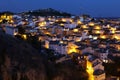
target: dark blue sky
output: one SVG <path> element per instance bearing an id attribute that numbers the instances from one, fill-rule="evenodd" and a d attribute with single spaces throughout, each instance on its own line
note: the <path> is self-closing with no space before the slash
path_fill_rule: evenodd
<path id="1" fill-rule="evenodd" d="M 27 10 L 31 10 L 43 8 L 52 8 L 63 11 L 69 12 L 74 14 L 78 14 L 85 13 L 90 14 L 92 16 L 97 17 L 95 16 L 100 17 L 120 17 L 120 0 L 0 0 L 0 11 L 8 11 L 19 12 Z"/>

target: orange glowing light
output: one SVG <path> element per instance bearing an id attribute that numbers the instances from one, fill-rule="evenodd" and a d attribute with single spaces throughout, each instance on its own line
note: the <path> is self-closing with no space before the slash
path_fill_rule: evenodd
<path id="1" fill-rule="evenodd" d="M 95 25 L 92 21 L 91 23 L 90 21 L 89 26 L 94 26 Z"/>
<path id="2" fill-rule="evenodd" d="M 77 49 L 79 47 L 71 43 L 69 44 L 68 45 L 68 49 L 67 53 L 69 54 L 73 53 L 77 53 L 78 52 Z"/>
<path id="3" fill-rule="evenodd" d="M 72 31 L 77 32 L 78 32 L 78 29 L 75 29 Z"/>
<path id="4" fill-rule="evenodd" d="M 93 74 L 94 70 L 92 66 L 92 63 L 88 61 L 87 62 L 87 70 L 86 71 L 88 72 L 89 78 L 88 80 L 94 80 L 94 75 Z"/>

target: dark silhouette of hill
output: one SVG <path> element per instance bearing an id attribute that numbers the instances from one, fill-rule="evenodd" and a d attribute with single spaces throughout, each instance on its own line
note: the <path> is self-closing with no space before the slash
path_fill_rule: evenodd
<path id="1" fill-rule="evenodd" d="M 49 55 L 47 58 L 45 55 L 40 55 L 43 54 L 50 54 L 50 51 L 46 50 L 48 49 L 43 49 L 43 52 L 39 53 L 38 53 L 36 49 L 34 48 L 29 44 L 21 40 L 19 40 L 8 35 L 0 31 L 0 80 L 87 80 L 87 76 L 88 77 L 85 71 L 81 71 L 78 69 L 76 67 L 72 62 L 68 62 L 64 63 L 56 64 L 48 59 Z"/>
<path id="2" fill-rule="evenodd" d="M 30 14 L 36 16 L 66 16 L 70 17 L 72 15 L 69 13 L 65 12 L 61 12 L 51 8 L 47 8 L 49 9 L 42 9 L 36 10 L 25 12 L 25 14 Z"/>
<path id="3" fill-rule="evenodd" d="M 5 15 L 3 14 L 12 15 L 15 13 L 8 11 L 3 11 L 5 12 L 0 12 L 0 15 Z"/>
<path id="4" fill-rule="evenodd" d="M 3 34 L 5 33 L 0 32 L 0 80 L 46 80 L 47 76 L 46 78 L 46 73 L 44 63 L 43 65 L 42 59 L 36 50 L 30 46 L 30 45 L 26 43 L 16 39 L 10 36 Z"/>

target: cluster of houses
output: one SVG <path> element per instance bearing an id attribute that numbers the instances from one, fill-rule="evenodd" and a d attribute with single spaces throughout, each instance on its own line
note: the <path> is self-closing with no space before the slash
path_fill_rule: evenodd
<path id="1" fill-rule="evenodd" d="M 120 22 L 115 22 L 111 20 L 107 21 L 104 19 L 96 20 L 98 19 L 93 19 L 89 17 L 79 16 L 81 17 L 72 16 L 72 17 L 52 16 L 43 17 L 39 16 L 23 15 L 12 15 L 12 19 L 11 16 L 10 17 L 10 18 L 7 15 L 3 15 L 5 16 L 1 17 L 6 19 L 7 17 L 10 19 L 9 22 L 3 23 L 1 23 L 1 26 L 6 33 L 12 36 L 20 35 L 24 37 L 24 39 L 27 39 L 27 36 L 31 35 L 32 36 L 37 36 L 39 41 L 40 41 L 45 48 L 51 49 L 55 51 L 57 53 L 63 54 L 67 56 L 68 55 L 75 53 L 81 54 L 83 57 L 86 56 L 86 66 L 88 62 L 89 63 L 88 66 L 90 65 L 91 69 L 93 69 L 92 74 L 94 75 L 94 79 L 92 80 L 105 80 L 106 78 L 104 67 L 102 64 L 103 63 L 113 63 L 113 61 L 107 56 L 109 55 L 116 56 L 120 57 Z M 65 57 L 57 61 L 57 63 L 66 60 L 71 59 L 67 57 Z M 19 33 L 19 29 L 21 26 L 24 30 L 24 33 Z M 78 60 L 82 61 L 83 60 L 78 57 Z M 2 22 L 2 21 L 0 18 L 0 22 Z M 88 69 L 90 68 L 88 67 L 87 67 Z M 87 57 L 86 55 L 87 53 Z"/>

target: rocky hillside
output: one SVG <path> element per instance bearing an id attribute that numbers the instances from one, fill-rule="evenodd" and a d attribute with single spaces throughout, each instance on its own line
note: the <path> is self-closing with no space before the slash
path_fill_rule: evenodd
<path id="1" fill-rule="evenodd" d="M 47 76 L 46 75 L 45 67 L 41 58 L 37 51 L 29 45 L 23 42 L 13 38 L 0 32 L 0 80 L 46 80 Z"/>
<path id="2" fill-rule="evenodd" d="M 50 61 L 42 55 L 42 56 L 38 53 L 36 49 L 35 49 L 29 44 L 23 41 L 21 41 L 8 35 L 7 35 L 0 31 L 0 80 L 87 80 L 87 76 L 86 72 L 82 71 L 81 71 L 74 66 L 73 63 L 67 63 L 55 64 L 55 63 Z M 48 52 L 46 51 L 45 51 L 43 52 Z M 44 54 L 49 54 L 47 53 L 46 53 Z"/>

